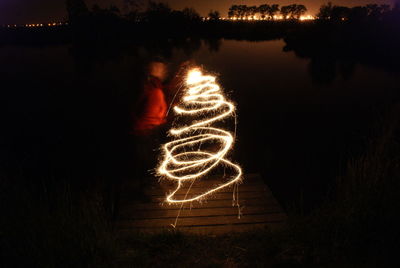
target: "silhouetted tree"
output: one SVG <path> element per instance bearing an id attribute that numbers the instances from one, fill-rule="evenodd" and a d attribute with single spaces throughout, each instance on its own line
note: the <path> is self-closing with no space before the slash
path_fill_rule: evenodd
<path id="1" fill-rule="evenodd" d="M 292 7 L 290 6 L 282 6 L 280 10 L 280 12 L 284 19 L 286 19 L 289 17 L 289 13 L 290 15 L 292 11 Z"/>
<path id="2" fill-rule="evenodd" d="M 254 18 L 257 12 L 258 12 L 258 8 L 255 6 L 249 6 L 247 9 L 247 17 L 249 17 Z"/>
<path id="3" fill-rule="evenodd" d="M 303 5 L 291 4 L 293 5 L 283 6 L 281 9 L 281 13 L 285 20 L 286 19 L 288 18 L 293 19 L 300 19 L 301 15 L 303 15 L 307 10 L 307 8 Z"/>
<path id="4" fill-rule="evenodd" d="M 149 21 L 156 22 L 168 21 L 169 18 L 172 12 L 171 8 L 167 4 L 160 2 L 156 2 L 150 1 L 148 4 L 147 10 L 144 12 L 143 17 L 145 20 L 149 22 Z"/>
<path id="5" fill-rule="evenodd" d="M 247 10 L 247 8 L 248 10 L 247 5 L 239 5 L 238 8 L 238 17 L 242 18 L 246 17 L 248 12 Z"/>
<path id="6" fill-rule="evenodd" d="M 247 18 L 248 17 L 250 16 L 250 9 L 247 5 L 243 5 L 242 7 L 243 11 L 243 17 Z"/>
<path id="7" fill-rule="evenodd" d="M 208 15 L 208 18 L 209 16 L 210 20 L 217 21 L 220 19 L 220 15 L 219 11 L 215 11 L 211 10 Z"/>
<path id="8" fill-rule="evenodd" d="M 228 13 L 228 17 L 231 18 L 235 17 L 239 17 L 240 12 L 239 11 L 239 6 L 237 5 L 232 5 L 229 9 Z"/>
<path id="9" fill-rule="evenodd" d="M 271 19 L 275 18 L 273 17 L 278 14 L 280 9 L 279 10 L 279 6 L 278 4 L 274 4 L 270 6 L 269 5 L 268 14 L 269 18 Z"/>
<path id="10" fill-rule="evenodd" d="M 330 19 L 333 20 L 337 21 L 349 19 L 348 18 L 351 11 L 351 9 L 347 7 L 341 6 L 334 6 L 332 10 L 332 15 L 331 13 Z"/>
<path id="11" fill-rule="evenodd" d="M 341 6 L 332 5 L 330 2 L 326 5 L 322 5 L 319 12 L 316 16 L 320 19 L 338 21 L 342 20 L 361 21 L 367 19 L 371 19 L 378 20 L 383 18 L 386 14 L 390 13 L 391 10 L 389 5 L 383 5 L 371 4 L 364 6 L 357 6 L 352 8 Z"/>
<path id="12" fill-rule="evenodd" d="M 268 12 L 270 8 L 271 7 L 267 4 L 262 4 L 264 5 L 260 5 L 258 8 L 258 11 L 260 15 L 261 18 L 264 19 L 268 13 Z"/>
<path id="13" fill-rule="evenodd" d="M 297 18 L 295 19 L 300 19 L 300 17 L 306 13 L 307 9 L 304 5 L 298 5 L 294 4 L 293 6 L 292 4 L 292 17 Z"/>
<path id="14" fill-rule="evenodd" d="M 269 19 L 273 19 L 274 16 L 280 11 L 279 6 L 278 4 L 269 5 L 267 4 L 263 4 L 259 6 L 235 5 L 233 5 L 229 8 L 228 13 L 228 17 L 231 18 L 235 17 L 238 18 L 253 18 L 258 14 L 263 19 L 264 19 L 268 16 Z"/>
<path id="15" fill-rule="evenodd" d="M 328 2 L 328 4 L 325 4 L 320 7 L 319 11 L 320 12 L 316 15 L 318 19 L 326 20 L 330 19 L 332 14 L 333 6 L 331 2 Z"/>
<path id="16" fill-rule="evenodd" d="M 182 11 L 183 15 L 186 20 L 193 21 L 200 21 L 201 18 L 198 12 L 193 8 L 184 8 Z"/>

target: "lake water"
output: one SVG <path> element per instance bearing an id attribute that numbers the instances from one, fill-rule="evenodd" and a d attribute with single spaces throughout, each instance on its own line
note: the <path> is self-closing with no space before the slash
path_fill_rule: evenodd
<path id="1" fill-rule="evenodd" d="M 398 74 L 373 67 L 356 63 L 347 75 L 341 72 L 341 62 L 334 66 L 334 74 L 328 82 L 319 84 L 310 70 L 310 59 L 297 57 L 294 52 L 284 52 L 285 42 L 280 40 L 258 42 L 222 40 L 215 43 L 198 42 L 188 47 L 173 48 L 165 53 L 172 69 L 182 61 L 190 59 L 217 75 L 222 86 L 238 107 L 238 119 L 237 140 L 232 158 L 243 166 L 246 173 L 261 173 L 274 193 L 285 205 L 290 206 L 302 199 L 307 207 L 319 202 L 325 197 L 335 177 L 340 173 L 347 159 L 361 150 L 368 132 L 379 112 L 399 98 L 400 78 Z M 122 138 L 130 110 L 138 91 L 138 79 L 143 62 L 156 51 L 143 48 L 107 48 L 106 52 L 92 48 L 77 48 L 71 45 L 50 47 L 0 47 L 0 70 L 6 103 L 5 128 L 1 142 L 7 153 L 2 155 L 2 163 L 48 167 L 60 172 L 67 172 L 74 165 L 85 166 L 86 172 L 108 164 L 110 169 L 95 171 L 101 175 L 118 173 L 119 152 L 126 146 L 126 140 Z"/>

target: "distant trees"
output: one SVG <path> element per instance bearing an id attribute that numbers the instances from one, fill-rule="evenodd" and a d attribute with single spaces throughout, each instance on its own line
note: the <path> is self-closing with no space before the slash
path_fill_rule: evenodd
<path id="1" fill-rule="evenodd" d="M 317 15 L 317 18 L 321 19 L 326 20 L 330 19 L 332 15 L 332 11 L 333 7 L 331 2 L 327 3 L 329 4 L 324 4 L 320 7 L 319 12 Z"/>
<path id="2" fill-rule="evenodd" d="M 383 18 L 383 17 L 391 12 L 391 9 L 389 5 L 383 5 L 371 4 L 364 6 L 357 6 L 352 8 L 341 6 L 333 5 L 330 1 L 329 3 L 321 6 L 318 15 L 317 13 L 317 18 L 321 20 L 342 21 L 347 20 L 356 21 L 360 21 L 368 19 L 379 20 Z"/>
<path id="3" fill-rule="evenodd" d="M 290 18 L 289 17 L 290 12 L 291 14 L 291 6 L 282 6 L 280 10 L 280 12 L 284 19 Z"/>
<path id="4" fill-rule="evenodd" d="M 297 19 L 301 19 L 299 18 L 307 12 L 307 8 L 303 5 L 294 5 L 293 10 L 293 16 Z"/>
<path id="5" fill-rule="evenodd" d="M 251 6 L 247 8 L 247 17 L 253 18 L 253 20 L 255 16 L 258 12 L 258 7 L 256 6 Z"/>
<path id="6" fill-rule="evenodd" d="M 262 4 L 264 5 L 260 5 L 258 8 L 258 11 L 260 15 L 261 18 L 264 19 L 265 19 L 265 18 L 268 13 L 270 6 L 267 4 Z"/>
<path id="7" fill-rule="evenodd" d="M 284 19 L 300 19 L 300 17 L 306 13 L 307 9 L 304 5 L 292 4 L 293 5 L 283 6 L 281 7 L 280 12 Z"/>
<path id="8" fill-rule="evenodd" d="M 92 9 L 88 9 L 84 0 L 65 0 L 70 23 L 73 29 L 74 38 L 81 40 L 95 40 L 99 39 L 110 40 L 123 36 L 128 28 L 134 29 L 147 35 L 154 33 L 161 35 L 171 33 L 171 29 L 175 29 L 173 35 L 184 35 L 197 30 L 202 19 L 198 12 L 192 8 L 185 8 L 181 10 L 174 10 L 167 4 L 157 1 L 137 0 L 123 0 L 122 11 L 116 6 L 112 5 L 106 8 L 94 4 Z M 220 15 L 218 11 L 213 11 L 211 15 L 212 19 L 219 20 Z M 145 28 L 140 26 L 145 24 Z"/>
<path id="9" fill-rule="evenodd" d="M 208 16 L 210 19 L 210 20 L 214 21 L 218 21 L 220 19 L 220 15 L 219 11 L 215 11 L 211 10 L 208 15 Z"/>
<path id="10" fill-rule="evenodd" d="M 182 11 L 183 17 L 188 20 L 191 21 L 198 21 L 202 18 L 201 17 L 197 11 L 193 8 L 184 8 Z"/>
<path id="11" fill-rule="evenodd" d="M 365 6 L 357 6 L 352 8 L 334 5 L 330 2 L 321 6 L 317 17 L 321 20 L 330 20 L 337 21 L 350 20 L 359 21 L 369 19 L 380 20 L 388 14 L 400 9 L 400 0 L 398 0 L 397 5 L 391 9 L 390 5 L 369 4 Z M 282 6 L 281 7 L 277 4 L 263 4 L 258 6 L 236 5 L 231 6 L 228 11 L 228 18 L 243 19 L 263 19 L 274 20 L 277 15 L 281 15 L 281 19 L 298 20 L 307 12 L 307 7 L 301 4 L 294 4 Z"/>
<path id="12" fill-rule="evenodd" d="M 267 4 L 263 4 L 259 6 L 233 5 L 229 8 L 228 15 L 229 18 L 235 18 L 239 19 L 250 18 L 254 19 L 256 17 L 263 19 L 267 19 L 272 20 L 280 13 L 284 19 L 300 19 L 301 16 L 304 15 L 307 10 L 307 8 L 303 5 L 294 4 L 286 6 L 282 6 L 280 9 L 278 4 L 273 4 L 271 5 Z"/>
<path id="13" fill-rule="evenodd" d="M 192 8 L 186 8 L 182 10 L 172 10 L 169 5 L 162 2 L 150 0 L 123 0 L 124 5 L 122 11 L 117 6 L 112 5 L 108 8 L 101 8 L 97 5 L 94 5 L 93 9 L 89 10 L 86 5 L 84 0 L 65 0 L 66 4 L 69 21 L 72 26 L 87 24 L 93 22 L 91 25 L 97 24 L 124 23 L 124 20 L 130 23 L 149 22 L 153 24 L 178 25 L 185 25 L 185 22 L 192 22 L 196 23 L 201 21 L 201 16 Z M 321 6 L 317 18 L 321 20 L 342 21 L 348 20 L 353 21 L 378 20 L 388 17 L 396 18 L 400 12 L 400 6 L 398 3 L 393 9 L 388 5 L 371 4 L 364 6 L 357 6 L 352 8 L 334 5 L 330 2 Z M 277 19 L 294 20 L 299 20 L 307 12 L 307 8 L 303 5 L 299 4 L 293 4 L 280 7 L 278 4 L 262 4 L 258 6 L 232 5 L 229 9 L 227 17 L 237 19 L 262 19 L 273 20 Z M 220 20 L 220 12 L 211 10 L 208 15 L 209 19 L 216 21 Z"/>
<path id="14" fill-rule="evenodd" d="M 270 6 L 269 7 L 267 11 L 269 18 L 270 19 L 272 20 L 274 17 L 275 16 L 279 13 L 280 9 L 278 4 L 274 4 Z"/>
<path id="15" fill-rule="evenodd" d="M 242 18 L 246 17 L 248 13 L 247 9 L 248 9 L 246 5 L 239 5 L 237 6 L 238 10 L 238 13 L 240 18 Z"/>
<path id="16" fill-rule="evenodd" d="M 142 15 L 144 21 L 159 21 L 168 20 L 168 18 L 172 12 L 172 9 L 167 4 L 160 2 L 149 1 L 147 9 Z"/>
<path id="17" fill-rule="evenodd" d="M 274 15 L 275 17 L 279 12 L 280 11 L 279 6 L 278 4 L 269 5 L 267 4 L 263 4 L 258 7 L 258 10 L 257 10 L 260 15 L 261 18 L 264 19 L 267 17 L 270 20 L 274 19 Z"/>
<path id="18" fill-rule="evenodd" d="M 113 23 L 109 20 L 113 17 L 116 19 L 125 19 L 131 22 L 149 22 L 160 23 L 174 21 L 182 21 L 184 20 L 194 22 L 201 21 L 201 17 L 195 9 L 191 8 L 185 8 L 182 10 L 172 10 L 168 4 L 156 1 L 148 1 L 144 7 L 145 0 L 123 0 L 123 6 L 124 14 L 116 5 L 112 5 L 107 8 L 102 8 L 95 3 L 90 11 L 86 5 L 84 0 L 66 0 L 66 6 L 71 25 L 79 20 L 82 22 L 82 18 L 86 18 L 88 22 L 91 21 L 95 23 Z M 214 16 L 219 15 L 214 13 Z"/>
<path id="19" fill-rule="evenodd" d="M 228 17 L 232 18 L 233 17 L 237 17 L 237 18 L 241 17 L 241 15 L 240 6 L 238 5 L 233 5 L 229 8 L 228 13 Z"/>
<path id="20" fill-rule="evenodd" d="M 171 29 L 178 29 L 175 34 L 179 34 L 193 30 L 201 21 L 201 17 L 195 9 L 191 8 L 185 8 L 182 10 L 175 10 L 171 9 L 169 5 L 165 3 L 161 2 L 156 2 L 150 1 L 146 9 L 138 14 L 139 18 L 134 22 L 144 23 L 148 25 L 147 32 L 157 32 L 162 33 L 167 32 Z"/>

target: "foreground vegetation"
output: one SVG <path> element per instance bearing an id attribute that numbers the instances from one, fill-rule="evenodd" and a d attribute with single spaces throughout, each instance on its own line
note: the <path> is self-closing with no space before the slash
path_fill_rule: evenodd
<path id="1" fill-rule="evenodd" d="M 121 239 L 113 232 L 111 215 L 107 210 L 104 187 L 98 182 L 96 187 L 89 187 L 87 191 L 73 190 L 74 183 L 49 179 L 43 181 L 38 185 L 17 177 L 2 177 L 0 191 L 2 216 L 0 223 L 0 242 L 2 267 L 21 267 L 21 265 L 33 267 L 135 267 L 139 266 L 150 267 L 164 266 L 169 267 L 205 266 L 218 267 L 308 267 L 391 267 L 398 262 L 397 251 L 400 235 L 399 227 L 400 191 L 400 106 L 397 105 L 372 127 L 367 139 L 365 152 L 356 157 L 349 159 L 345 174 L 337 179 L 334 190 L 325 203 L 311 213 L 306 215 L 297 210 L 289 211 L 289 220 L 287 226 L 278 231 L 260 230 L 248 233 L 219 236 L 206 236 L 186 235 L 179 233 L 167 233 L 155 235 L 135 234 Z"/>

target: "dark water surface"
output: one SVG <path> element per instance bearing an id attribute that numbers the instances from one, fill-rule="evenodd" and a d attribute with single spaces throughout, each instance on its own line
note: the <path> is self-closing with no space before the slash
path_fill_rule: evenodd
<path id="1" fill-rule="evenodd" d="M 243 166 L 245 172 L 260 172 L 279 200 L 289 206 L 303 199 L 307 208 L 323 199 L 335 178 L 342 170 L 348 158 L 361 152 L 368 132 L 379 112 L 399 98 L 400 75 L 355 63 L 349 72 L 343 72 L 342 63 L 333 66 L 333 75 L 331 81 L 320 85 L 310 71 L 310 59 L 297 57 L 294 52 L 284 52 L 285 42 L 281 40 L 257 42 L 223 40 L 213 44 L 200 42 L 187 48 L 173 49 L 167 53 L 172 68 L 185 60 L 192 59 L 209 71 L 218 75 L 220 83 L 238 107 L 238 138 L 232 158 Z M 101 176 L 118 176 L 123 168 L 126 154 L 129 113 L 139 90 L 138 86 L 142 64 L 155 52 L 145 48 L 109 48 L 106 52 L 88 48 L 83 49 L 68 45 L 53 47 L 0 47 L 0 75 L 3 81 L 3 91 L 6 110 L 1 144 L 6 154 L 1 154 L 1 163 L 11 168 L 25 167 L 51 169 L 56 173 L 71 172 L 75 168 L 82 168 L 83 172 L 97 174 Z"/>

